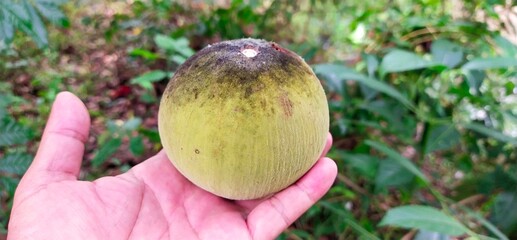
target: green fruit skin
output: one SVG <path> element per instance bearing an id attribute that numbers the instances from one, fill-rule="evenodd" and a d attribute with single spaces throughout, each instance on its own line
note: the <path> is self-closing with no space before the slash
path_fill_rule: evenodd
<path id="1" fill-rule="evenodd" d="M 223 42 L 204 48 L 185 62 L 178 70 L 167 86 L 160 104 L 158 123 L 162 144 L 173 165 L 188 179 L 196 185 L 214 194 L 225 198 L 239 200 L 263 198 L 284 189 L 298 180 L 315 164 L 325 146 L 329 125 L 328 105 L 324 91 L 318 79 L 302 58 L 290 51 L 282 48 L 274 43 L 253 39 L 242 39 Z M 244 56 L 242 49 L 252 49 L 259 53 L 255 57 Z"/>

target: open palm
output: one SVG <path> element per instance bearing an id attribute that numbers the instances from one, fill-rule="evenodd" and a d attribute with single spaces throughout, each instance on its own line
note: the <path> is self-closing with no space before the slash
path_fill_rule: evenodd
<path id="1" fill-rule="evenodd" d="M 90 122 L 86 109 L 79 99 L 70 93 L 61 93 L 57 98 L 45 130 L 39 150 L 31 166 L 23 178 L 16 192 L 8 232 L 8 239 L 273 239 L 285 229 L 324 194 L 330 187 L 336 175 L 336 167 L 333 161 L 327 158 L 320 159 L 312 169 L 300 180 L 288 188 L 266 199 L 249 201 L 233 201 L 218 197 L 195 186 L 181 175 L 172 165 L 163 151 L 131 169 L 126 173 L 113 177 L 104 177 L 92 182 L 77 181 L 84 150 L 84 143 L 88 135 Z M 330 136 L 324 154 L 331 145 Z"/>

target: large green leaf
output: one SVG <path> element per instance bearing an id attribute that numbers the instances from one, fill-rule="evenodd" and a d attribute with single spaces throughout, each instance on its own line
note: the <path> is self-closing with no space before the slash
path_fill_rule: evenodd
<path id="1" fill-rule="evenodd" d="M 33 157 L 29 154 L 25 153 L 12 153 L 6 155 L 2 158 L 0 160 L 0 172 L 16 174 L 21 175 L 26 171 L 32 161 Z"/>
<path id="2" fill-rule="evenodd" d="M 388 187 L 396 187 L 405 185 L 411 182 L 414 178 L 414 174 L 409 171 L 397 162 L 391 159 L 387 159 L 380 161 L 379 167 L 376 175 L 375 182 L 376 191 L 378 191 Z"/>
<path id="3" fill-rule="evenodd" d="M 418 231 L 418 232 L 413 240 L 451 240 L 451 236 L 445 234 L 434 232 L 427 231 L 423 230 Z"/>
<path id="4" fill-rule="evenodd" d="M 338 150 L 338 155 L 339 153 L 340 158 L 344 159 L 344 161 L 347 166 L 351 167 L 353 171 L 359 174 L 369 180 L 373 180 L 375 178 L 380 161 L 379 159 L 371 155 L 363 154 L 358 154 L 348 153 L 344 151 Z"/>
<path id="5" fill-rule="evenodd" d="M 391 99 L 379 99 L 373 101 L 364 103 L 360 107 L 373 113 L 383 118 L 387 123 L 387 125 L 382 127 L 383 130 L 391 132 L 396 134 L 402 140 L 409 140 L 410 142 L 413 137 L 416 127 L 416 122 L 408 112 L 400 103 L 395 101 Z"/>
<path id="6" fill-rule="evenodd" d="M 423 181 L 426 183 L 429 183 L 429 181 L 425 175 L 419 170 L 417 166 L 413 164 L 410 160 L 406 158 L 401 155 L 396 151 L 381 143 L 369 140 L 366 140 L 365 143 L 370 146 L 385 154 L 391 159 L 395 161 L 403 167 L 418 177 Z"/>
<path id="7" fill-rule="evenodd" d="M 393 226 L 405 228 L 413 228 L 446 234 L 453 236 L 458 236 L 466 233 L 467 229 L 465 226 L 455 219 L 432 207 L 416 205 L 410 205 L 394 208 L 389 210 L 380 222 L 379 226 Z"/>
<path id="8" fill-rule="evenodd" d="M 342 90 L 344 81 L 349 80 L 354 80 L 367 86 L 373 89 L 383 93 L 397 100 L 409 108 L 414 109 L 414 105 L 402 94 L 398 90 L 387 84 L 376 79 L 368 77 L 342 65 L 334 64 L 319 64 L 313 66 L 315 73 L 322 76 L 326 78 L 329 82 L 338 92 Z"/>
<path id="9" fill-rule="evenodd" d="M 433 42 L 431 46 L 431 51 L 434 61 L 442 64 L 450 68 L 453 68 L 460 64 L 463 59 L 463 51 L 462 47 L 448 40 L 440 39 Z"/>
<path id="10" fill-rule="evenodd" d="M 470 123 L 463 126 L 466 128 L 475 131 L 482 134 L 500 141 L 513 144 L 517 144 L 517 139 L 504 134 L 492 128 L 487 127 L 478 123 Z"/>
<path id="11" fill-rule="evenodd" d="M 501 50 L 501 54 L 505 57 L 517 57 L 517 46 L 511 42 L 506 38 L 501 36 L 496 36 L 494 39 L 495 42 Z"/>
<path id="12" fill-rule="evenodd" d="M 460 135 L 453 124 L 438 124 L 434 125 L 430 125 L 426 135 L 425 142 L 425 146 L 424 153 L 430 153 L 434 151 L 450 149 L 458 144 L 460 140 Z"/>
<path id="13" fill-rule="evenodd" d="M 421 69 L 439 65 L 442 65 L 439 63 L 427 60 L 416 54 L 408 51 L 396 49 L 391 51 L 383 58 L 381 63 L 380 68 L 383 73 L 389 73 L 402 72 Z"/>
<path id="14" fill-rule="evenodd" d="M 517 58 L 511 57 L 494 57 L 492 58 L 477 58 L 470 61 L 463 65 L 462 68 L 463 71 L 472 70 L 478 70 L 497 69 L 513 67 L 517 67 Z"/>
<path id="15" fill-rule="evenodd" d="M 497 226 L 506 233 L 510 233 L 517 230 L 517 192 L 503 192 L 498 194 L 494 201 L 493 207 L 492 208 L 492 212 L 490 220 Z"/>
<path id="16" fill-rule="evenodd" d="M 23 144 L 29 140 L 29 133 L 28 129 L 17 123 L 12 119 L 6 117 L 6 118 L 0 120 L 0 146 L 6 146 L 19 144 Z"/>

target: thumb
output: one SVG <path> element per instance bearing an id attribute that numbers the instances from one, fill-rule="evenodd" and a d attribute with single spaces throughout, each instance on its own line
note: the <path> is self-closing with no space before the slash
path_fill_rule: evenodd
<path id="1" fill-rule="evenodd" d="M 37 184 L 46 184 L 52 182 L 77 179 L 84 153 L 84 145 L 88 137 L 90 122 L 90 118 L 86 108 L 79 98 L 69 92 L 62 92 L 57 96 L 52 108 L 50 116 L 46 125 L 38 151 L 35 158 L 24 177 L 22 179 L 22 183 Z"/>

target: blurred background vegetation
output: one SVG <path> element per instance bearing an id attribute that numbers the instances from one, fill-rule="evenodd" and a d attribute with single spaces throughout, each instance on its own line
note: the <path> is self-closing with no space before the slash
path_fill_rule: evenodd
<path id="1" fill-rule="evenodd" d="M 1 0 L 0 9 L 0 238 L 5 237 L 14 190 L 34 155 L 52 102 L 59 91 L 72 91 L 84 101 L 92 117 L 91 137 L 88 141 L 81 174 L 82 179 L 90 180 L 102 176 L 122 173 L 157 152 L 161 147 L 156 125 L 158 102 L 166 83 L 179 65 L 195 52 L 211 43 L 227 39 L 254 37 L 274 41 L 300 54 L 313 68 L 324 84 L 331 109 L 331 131 L 334 137 L 334 146 L 329 154 L 339 165 L 339 176 L 328 194 L 285 232 L 278 239 L 514 239 L 517 235 L 517 48 L 517 2 L 504 0 L 380 0 L 299 0 L 242 0 L 186 1 L 158 0 Z"/>

